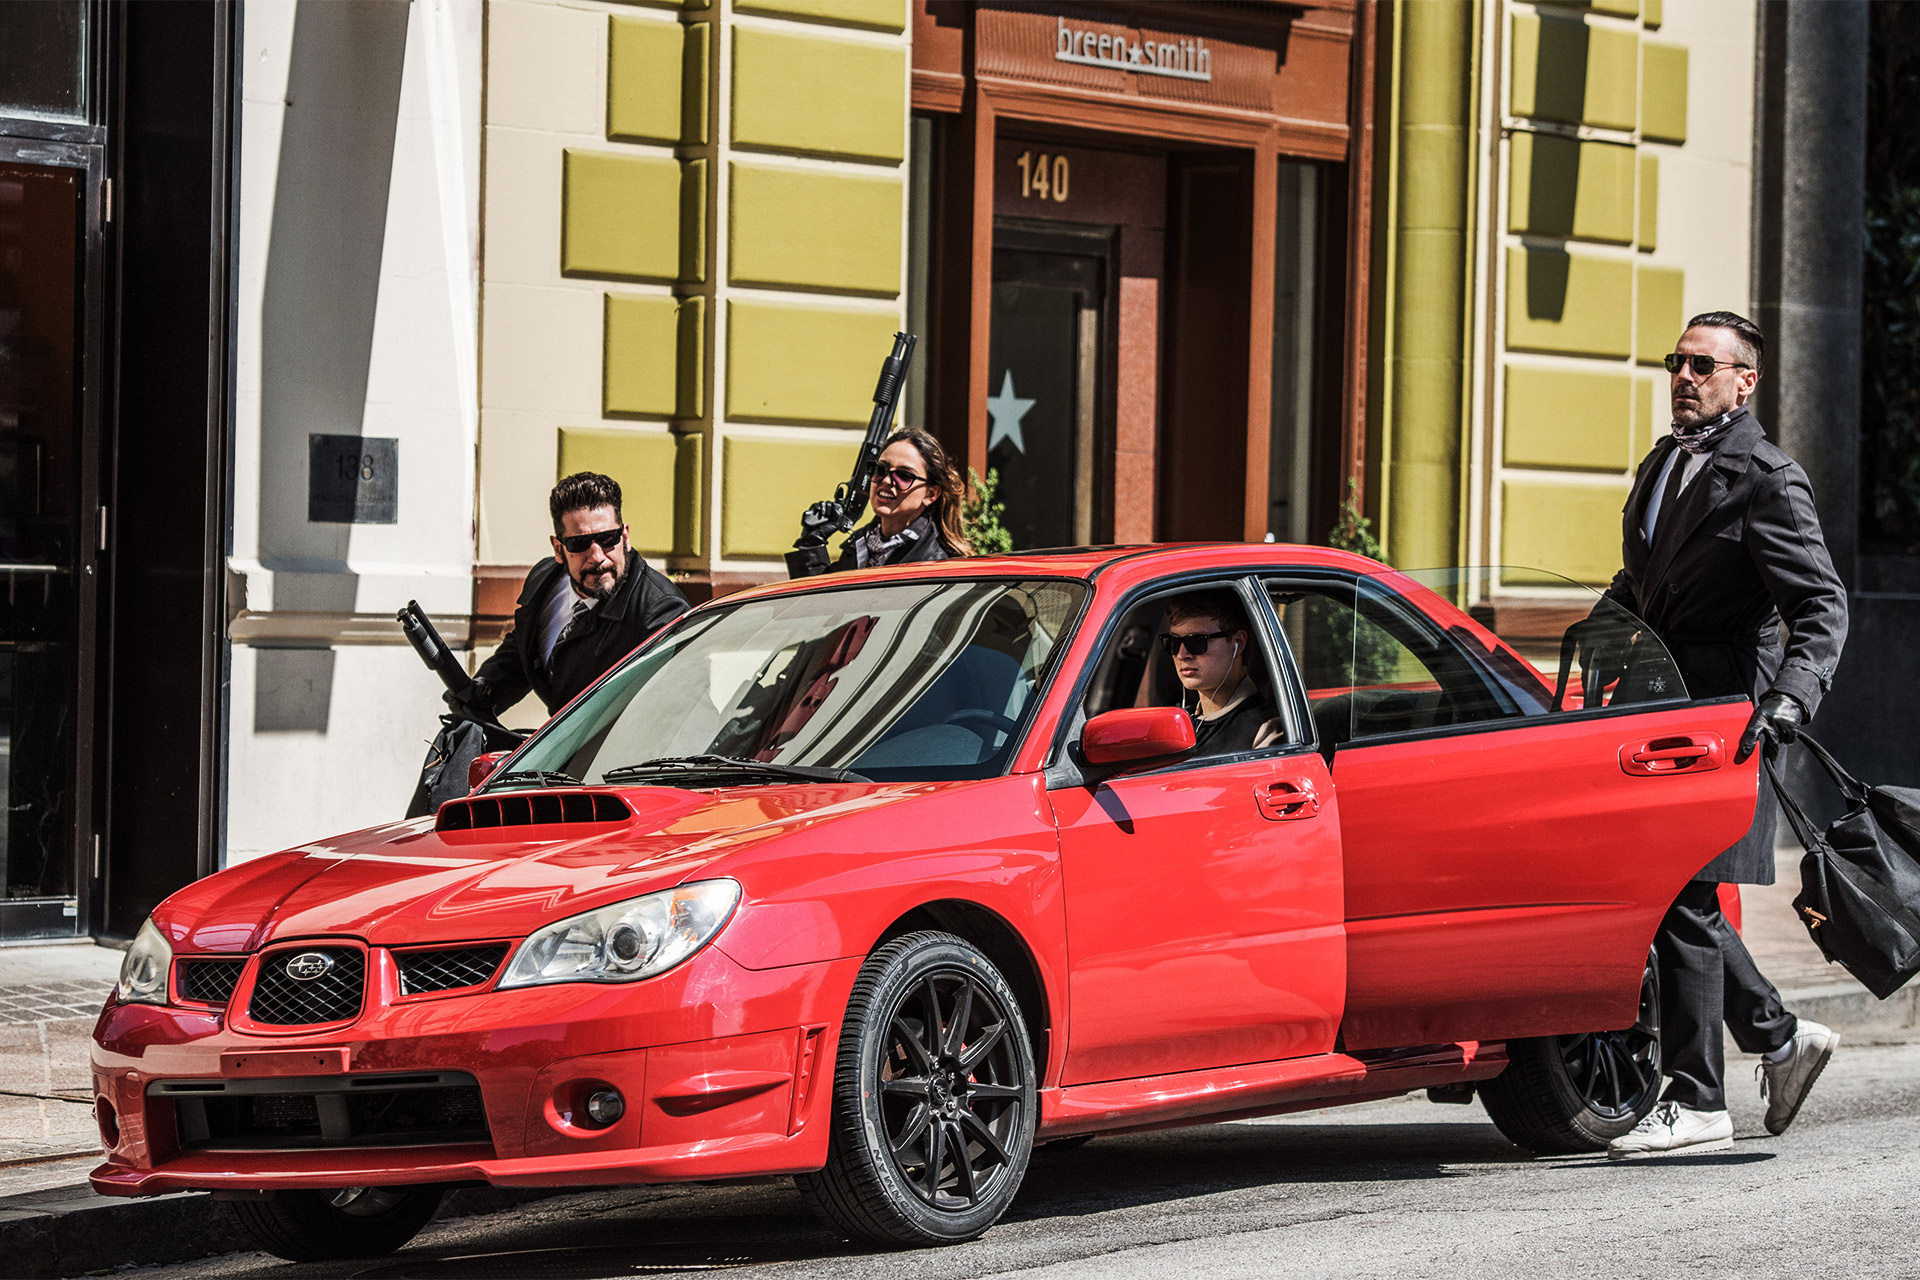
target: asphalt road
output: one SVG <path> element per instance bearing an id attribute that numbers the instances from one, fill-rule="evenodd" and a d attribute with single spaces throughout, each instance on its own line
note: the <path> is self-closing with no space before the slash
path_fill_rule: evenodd
<path id="1" fill-rule="evenodd" d="M 741 1270 L 772 1280 L 938 1280 L 1018 1274 L 1056 1280 L 1191 1277 L 1515 1276 L 1685 1277 L 1918 1276 L 1914 1210 L 1920 1207 L 1920 1045 L 1842 1048 L 1787 1137 L 1766 1136 L 1748 1058 L 1730 1058 L 1738 1141 L 1733 1150 L 1620 1164 L 1593 1157 L 1534 1159 L 1504 1141 L 1479 1109 L 1406 1099 L 1261 1121 L 1101 1139 L 1071 1152 L 1037 1154 L 1012 1214 L 979 1242 L 905 1254 L 860 1253 L 820 1231 L 787 1183 L 640 1189 L 568 1195 L 495 1214 L 432 1225 L 403 1253 L 375 1262 L 294 1266 L 257 1253 L 134 1272 L 142 1277 L 356 1277 L 431 1280 L 490 1277 L 593 1278 Z"/>

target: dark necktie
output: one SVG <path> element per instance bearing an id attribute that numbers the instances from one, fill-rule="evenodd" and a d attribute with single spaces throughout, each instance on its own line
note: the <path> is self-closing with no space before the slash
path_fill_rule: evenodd
<path id="1" fill-rule="evenodd" d="M 553 648 L 554 653 L 569 638 L 582 623 L 590 607 L 589 601 L 575 600 L 570 618 L 556 637 Z M 553 655 L 549 654 L 549 666 Z"/>
<path id="2" fill-rule="evenodd" d="M 1660 508 L 1655 518 L 1654 539 L 1658 538 L 1663 530 L 1670 525 L 1675 507 L 1680 500 L 1690 456 L 1683 450 L 1676 449 L 1676 455 L 1664 489 Z"/>

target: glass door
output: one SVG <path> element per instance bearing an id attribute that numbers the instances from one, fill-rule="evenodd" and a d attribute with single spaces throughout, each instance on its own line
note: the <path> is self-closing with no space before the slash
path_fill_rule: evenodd
<path id="1" fill-rule="evenodd" d="M 989 346 L 988 459 L 999 479 L 998 496 L 1007 508 L 1003 520 L 1017 550 L 1086 544 L 1103 537 L 1112 524 L 1105 497 L 1110 490 L 1111 466 L 1102 466 L 1105 410 L 1101 389 L 1106 353 L 1106 302 L 1111 233 L 1103 228 L 1084 233 L 1022 228 L 1012 219 L 996 220 Z"/>
<path id="2" fill-rule="evenodd" d="M 76 933 L 82 924 L 81 832 L 88 830 L 85 749 L 90 743 L 90 639 L 96 571 L 93 533 L 97 488 L 90 479 L 95 457 L 84 392 L 87 377 L 89 194 L 96 185 L 97 148 L 0 141 L 0 816 L 0 942 Z M 25 162 L 70 153 L 75 165 Z"/>

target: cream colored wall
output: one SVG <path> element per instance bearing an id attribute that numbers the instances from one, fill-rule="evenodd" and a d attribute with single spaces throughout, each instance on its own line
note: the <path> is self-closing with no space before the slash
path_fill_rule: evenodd
<path id="1" fill-rule="evenodd" d="M 1636 464 L 1666 427 L 1666 374 L 1657 366 L 1687 316 L 1710 309 L 1748 310 L 1755 0 L 1612 0 L 1592 7 L 1502 0 L 1489 6 L 1483 46 L 1493 77 L 1483 98 L 1490 154 L 1480 195 L 1485 233 L 1472 416 L 1476 429 L 1469 486 L 1469 547 L 1478 562 L 1538 568 L 1599 586 L 1620 564 L 1620 514 Z M 1506 585 L 1527 591 L 1529 580 L 1516 574 Z"/>

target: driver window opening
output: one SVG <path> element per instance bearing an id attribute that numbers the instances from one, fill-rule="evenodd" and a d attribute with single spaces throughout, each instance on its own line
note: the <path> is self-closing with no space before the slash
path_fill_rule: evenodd
<path id="1" fill-rule="evenodd" d="M 1221 757 L 1286 745 L 1289 739 L 1278 705 L 1276 669 L 1240 594 L 1228 583 L 1159 595 L 1128 610 L 1097 664 L 1082 706 L 1088 720 L 1106 711 L 1134 707 L 1177 706 L 1187 711 L 1195 723 L 1196 748 L 1186 759 Z"/>

